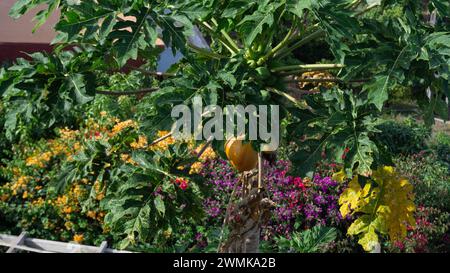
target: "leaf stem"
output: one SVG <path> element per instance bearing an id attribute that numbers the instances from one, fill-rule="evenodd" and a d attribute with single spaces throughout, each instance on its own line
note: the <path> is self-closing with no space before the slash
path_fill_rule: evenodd
<path id="1" fill-rule="evenodd" d="M 233 46 L 228 43 L 228 41 L 221 37 L 217 37 L 220 42 L 224 45 L 231 54 L 236 54 L 239 50 L 236 51 L 233 47 Z M 202 26 L 212 35 L 216 36 L 216 32 L 214 30 L 207 22 L 201 21 L 200 24 Z"/>
<path id="2" fill-rule="evenodd" d="M 172 136 L 173 133 L 171 132 L 155 140 L 147 146 L 150 146 L 148 147 L 155 145 L 160 142 Z"/>
<path id="3" fill-rule="evenodd" d="M 288 46 L 291 37 L 294 32 L 297 20 L 297 18 L 294 18 L 294 20 L 290 29 L 282 41 L 265 56 L 263 58 L 266 60 L 273 56 L 278 52 Z"/>
<path id="4" fill-rule="evenodd" d="M 321 30 L 318 30 L 305 37 L 290 47 L 289 48 L 285 48 L 275 56 L 278 58 L 282 58 L 285 57 L 291 52 L 296 49 L 313 40 L 317 38 L 325 36 L 326 32 L 324 30 L 320 29 Z"/>
<path id="5" fill-rule="evenodd" d="M 160 88 L 144 88 L 144 89 L 129 91 L 117 91 L 99 90 L 95 90 L 96 94 L 106 95 L 115 96 L 130 95 L 134 95 L 145 94 L 157 91 Z"/>
<path id="6" fill-rule="evenodd" d="M 302 79 L 304 78 L 301 78 L 297 79 L 286 79 L 284 82 L 290 83 L 289 82 L 295 83 L 298 82 L 317 82 L 319 83 L 324 82 L 328 82 L 347 83 L 361 83 L 370 81 L 370 79 L 362 79 L 348 80 L 344 80 L 337 78 L 321 78 L 317 79 L 311 78 Z"/>
<path id="7" fill-rule="evenodd" d="M 210 58 L 217 59 L 221 59 L 227 57 L 223 55 L 221 55 L 217 53 L 212 52 L 203 48 L 198 47 L 190 43 L 189 42 L 188 46 L 191 50 L 199 54 Z"/>
<path id="8" fill-rule="evenodd" d="M 289 74 L 292 72 L 311 71 L 320 71 L 325 70 L 336 69 L 345 67 L 345 65 L 341 64 L 308 64 L 302 65 L 304 64 L 297 64 L 299 65 L 282 66 L 271 69 L 271 72 L 285 72 Z"/>
<path id="9" fill-rule="evenodd" d="M 240 50 L 238 46 L 235 42 L 229 35 L 225 30 L 221 29 L 220 31 L 222 35 L 229 44 L 234 51 L 235 54 L 237 54 Z M 218 25 L 217 22 L 213 17 L 211 20 L 212 22 L 216 27 L 217 29 Z"/>
<path id="10" fill-rule="evenodd" d="M 380 5 L 378 3 L 374 3 L 368 6 L 364 9 L 356 13 L 355 16 L 357 17 L 365 13 L 378 6 Z"/>

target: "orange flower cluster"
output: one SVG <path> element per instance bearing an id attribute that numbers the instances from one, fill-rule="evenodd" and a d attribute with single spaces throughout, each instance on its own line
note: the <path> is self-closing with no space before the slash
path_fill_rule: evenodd
<path id="1" fill-rule="evenodd" d="M 14 196 L 18 194 L 18 192 L 23 192 L 27 190 L 27 188 L 28 184 L 31 179 L 31 177 L 27 176 L 20 176 L 12 183 L 7 183 L 2 187 L 7 188 L 8 188 L 12 191 L 12 195 Z"/>
<path id="2" fill-rule="evenodd" d="M 96 194 L 96 198 L 99 202 L 100 201 L 103 199 L 104 199 L 106 191 L 106 185 L 101 182 L 97 180 L 96 180 L 93 186 Z"/>

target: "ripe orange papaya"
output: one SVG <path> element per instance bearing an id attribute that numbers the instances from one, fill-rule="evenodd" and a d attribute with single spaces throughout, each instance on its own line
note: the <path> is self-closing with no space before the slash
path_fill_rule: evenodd
<path id="1" fill-rule="evenodd" d="M 257 167 L 258 159 L 258 154 L 253 148 L 250 142 L 245 143 L 241 140 L 235 138 L 228 140 L 225 144 L 225 152 L 228 159 L 235 168 L 240 172 L 249 171 Z"/>

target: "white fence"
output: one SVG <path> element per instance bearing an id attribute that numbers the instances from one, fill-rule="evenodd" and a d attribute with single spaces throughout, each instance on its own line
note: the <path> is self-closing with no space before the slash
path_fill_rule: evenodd
<path id="1" fill-rule="evenodd" d="M 19 251 L 19 250 L 24 251 L 39 253 L 132 253 L 128 251 L 122 251 L 109 248 L 106 241 L 102 242 L 99 247 L 93 246 L 84 245 L 73 243 L 67 243 L 63 242 L 53 241 L 31 238 L 27 237 L 26 232 L 22 232 L 19 236 L 16 236 L 0 234 L 0 246 L 4 246 L 8 247 L 7 253 L 13 253 Z"/>

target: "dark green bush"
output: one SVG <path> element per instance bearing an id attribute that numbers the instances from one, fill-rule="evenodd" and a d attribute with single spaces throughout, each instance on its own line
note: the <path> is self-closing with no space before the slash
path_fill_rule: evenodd
<path id="1" fill-rule="evenodd" d="M 431 134 L 431 130 L 424 125 L 412 119 L 408 118 L 401 122 L 390 120 L 378 126 L 381 131 L 376 137 L 379 143 L 385 146 L 387 151 L 393 154 L 404 154 L 408 155 L 417 153 L 427 148 L 427 144 L 426 143 Z"/>
<path id="2" fill-rule="evenodd" d="M 434 142 L 433 147 L 439 159 L 440 160 L 447 164 L 447 165 L 450 169 L 450 136 L 444 133 L 440 132 L 441 133 L 438 133 L 434 139 Z"/>

